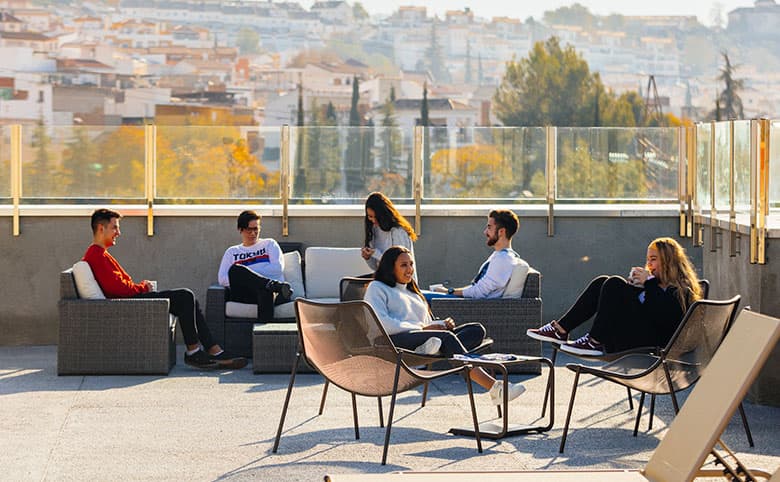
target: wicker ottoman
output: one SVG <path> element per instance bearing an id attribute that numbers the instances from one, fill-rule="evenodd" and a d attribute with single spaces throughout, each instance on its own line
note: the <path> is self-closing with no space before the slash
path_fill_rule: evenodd
<path id="1" fill-rule="evenodd" d="M 293 323 L 256 323 L 253 327 L 252 340 L 253 362 L 253 373 L 291 373 L 298 347 L 298 338 L 297 325 Z M 298 373 L 309 373 L 314 372 L 302 358 L 298 366 Z"/>

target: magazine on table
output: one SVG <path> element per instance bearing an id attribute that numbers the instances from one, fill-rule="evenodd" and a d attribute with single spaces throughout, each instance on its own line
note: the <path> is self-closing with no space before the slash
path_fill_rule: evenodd
<path id="1" fill-rule="evenodd" d="M 514 354 L 500 353 L 488 353 L 486 354 L 455 354 L 452 358 L 459 360 L 463 360 L 467 361 L 472 360 L 499 361 L 513 361 L 521 359 L 519 356 Z"/>

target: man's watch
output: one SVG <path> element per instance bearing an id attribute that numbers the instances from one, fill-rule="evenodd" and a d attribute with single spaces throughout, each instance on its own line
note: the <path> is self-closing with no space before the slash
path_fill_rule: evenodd
<path id="1" fill-rule="evenodd" d="M 447 294 L 452 295 L 453 295 L 455 290 L 454 289 L 453 287 L 449 287 L 447 290 Z"/>

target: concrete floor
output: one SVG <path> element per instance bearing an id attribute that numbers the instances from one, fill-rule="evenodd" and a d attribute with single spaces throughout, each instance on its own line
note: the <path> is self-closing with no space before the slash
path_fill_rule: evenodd
<path id="1" fill-rule="evenodd" d="M 446 434 L 451 425 L 468 426 L 471 419 L 463 380 L 454 376 L 435 383 L 427 407 L 419 408 L 420 390 L 399 397 L 387 466 L 380 465 L 385 430 L 378 427 L 376 400 L 359 398 L 360 439 L 355 441 L 349 395 L 332 387 L 323 416 L 317 416 L 322 384 L 318 375 L 298 375 L 278 454 L 270 453 L 289 379 L 288 375 L 253 375 L 251 366 L 235 372 L 199 372 L 183 364 L 180 350 L 177 364 L 169 376 L 56 376 L 56 346 L 0 347 L 0 480 L 252 480 L 317 481 L 328 473 L 382 473 L 401 470 L 436 471 L 608 468 L 642 468 L 673 418 L 669 397 L 659 398 L 653 430 L 648 431 L 645 417 L 638 437 L 632 437 L 634 414 L 629 410 L 623 387 L 585 377 L 579 389 L 565 454 L 557 453 L 573 378 L 563 364 L 571 360 L 561 355 L 556 370 L 555 428 L 546 433 L 513 437 L 498 441 L 484 440 L 484 454 L 478 454 L 473 439 Z M 757 447 L 750 448 L 738 419 L 733 420 L 722 437 L 748 465 L 775 471 L 780 465 L 780 408 L 745 404 Z M 510 405 L 513 421 L 538 421 L 546 377 L 513 376 L 513 380 L 525 380 L 528 391 Z M 477 407 L 481 420 L 494 418 L 496 413 L 483 389 L 477 388 Z"/>

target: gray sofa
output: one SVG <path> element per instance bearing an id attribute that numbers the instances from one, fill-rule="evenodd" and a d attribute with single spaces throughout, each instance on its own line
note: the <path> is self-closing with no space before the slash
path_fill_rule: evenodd
<path id="1" fill-rule="evenodd" d="M 176 359 L 175 334 L 176 318 L 168 314 L 168 299 L 80 299 L 77 291 L 72 269 L 68 269 L 60 273 L 59 332 L 57 375 L 140 374 L 168 374 Z"/>
<path id="2" fill-rule="evenodd" d="M 434 298 L 431 303 L 433 313 L 440 318 L 451 317 L 459 324 L 471 322 L 480 322 L 485 326 L 488 336 L 495 339 L 490 351 L 500 353 L 510 353 L 522 355 L 541 356 L 541 342 L 526 336 L 526 329 L 540 327 L 542 322 L 541 274 L 537 270 L 530 269 L 525 279 L 524 287 L 520 298 L 476 299 L 452 298 Z M 541 369 L 539 364 L 528 364 L 512 365 L 510 373 L 540 373 Z"/>

